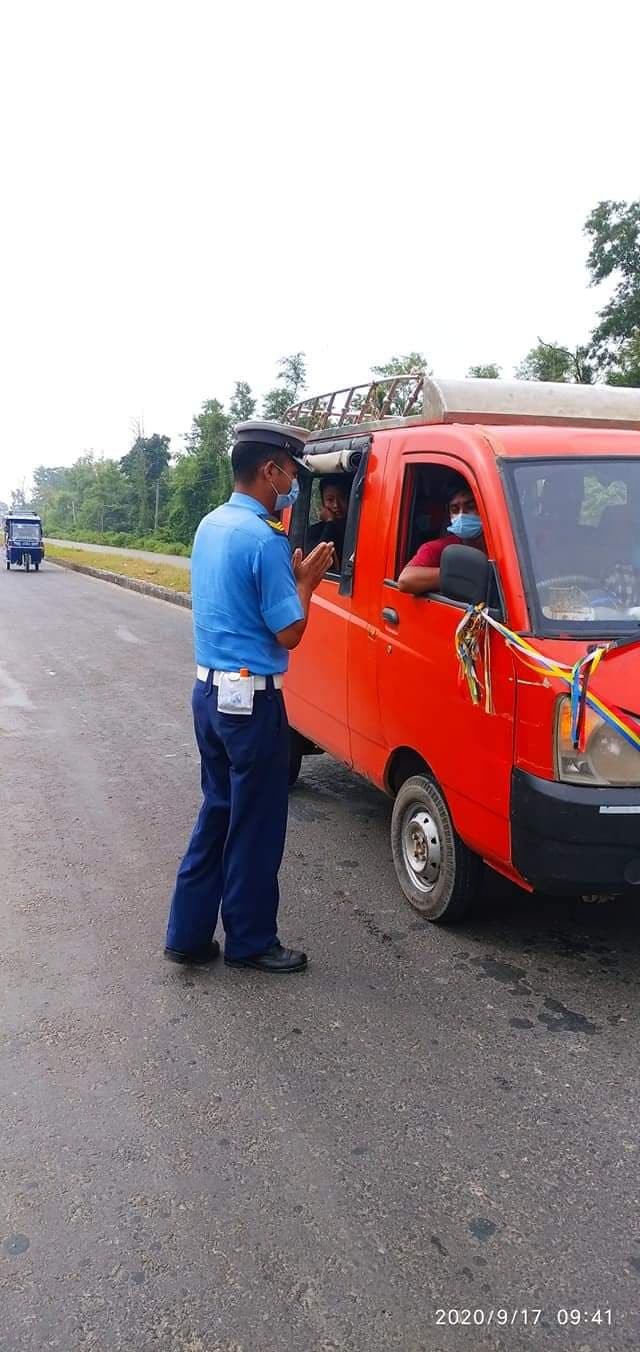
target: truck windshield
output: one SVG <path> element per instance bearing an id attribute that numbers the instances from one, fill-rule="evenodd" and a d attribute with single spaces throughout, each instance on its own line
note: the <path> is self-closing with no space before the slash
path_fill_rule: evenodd
<path id="1" fill-rule="evenodd" d="M 640 459 L 573 459 L 515 463 L 508 469 L 514 488 L 524 567 L 529 576 L 531 598 L 537 611 L 536 628 L 550 634 L 588 628 L 594 632 L 636 631 L 640 623 Z"/>
<path id="2" fill-rule="evenodd" d="M 38 523 L 22 522 L 13 522 L 10 527 L 11 537 L 14 541 L 23 543 L 30 542 L 40 543 L 40 527 Z"/>

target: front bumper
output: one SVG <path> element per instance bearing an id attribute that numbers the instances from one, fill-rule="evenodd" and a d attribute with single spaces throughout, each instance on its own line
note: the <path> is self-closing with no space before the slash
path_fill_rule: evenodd
<path id="1" fill-rule="evenodd" d="M 537 890 L 553 894 L 589 894 L 621 891 L 632 885 L 640 885 L 640 788 L 590 788 L 543 780 L 517 769 L 513 771 L 511 804 L 512 862 L 522 877 Z"/>

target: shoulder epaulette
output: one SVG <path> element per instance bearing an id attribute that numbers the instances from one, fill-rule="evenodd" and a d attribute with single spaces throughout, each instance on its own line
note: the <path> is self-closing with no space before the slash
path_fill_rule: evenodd
<path id="1" fill-rule="evenodd" d="M 285 529 L 281 521 L 277 519 L 273 518 L 266 517 L 264 518 L 266 522 L 271 528 L 279 533 L 286 534 Z"/>

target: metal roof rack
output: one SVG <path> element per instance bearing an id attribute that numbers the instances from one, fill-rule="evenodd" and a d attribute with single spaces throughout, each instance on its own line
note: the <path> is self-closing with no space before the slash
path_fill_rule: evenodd
<path id="1" fill-rule="evenodd" d="M 423 373 L 412 373 L 344 388 L 303 400 L 286 411 L 283 421 L 306 429 L 317 436 L 353 427 L 370 430 L 408 423 L 540 424 L 545 425 L 562 424 L 640 429 L 640 388 L 527 381 L 509 382 L 489 379 L 437 380 Z"/>
<path id="2" fill-rule="evenodd" d="M 371 381 L 307 398 L 290 407 L 284 415 L 284 421 L 311 430 L 335 429 L 345 426 L 356 426 L 373 421 L 383 421 L 390 417 L 405 417 L 422 413 L 425 375 L 422 371 L 409 374 Z"/>

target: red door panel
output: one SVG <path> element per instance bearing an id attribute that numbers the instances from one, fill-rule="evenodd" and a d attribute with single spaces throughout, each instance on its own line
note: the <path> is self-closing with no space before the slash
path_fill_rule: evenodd
<path id="1" fill-rule="evenodd" d="M 515 693 L 513 659 L 500 638 L 491 638 L 491 671 L 494 713 L 489 714 L 483 706 L 475 706 L 461 677 L 455 647 L 455 632 L 465 610 L 442 600 L 412 597 L 383 581 L 379 593 L 376 647 L 382 735 L 391 755 L 400 746 L 419 752 L 445 793 L 457 830 L 469 846 L 485 857 L 507 864 L 510 859 L 510 792 L 513 757 Z M 404 478 L 418 466 L 431 465 L 464 474 L 475 493 L 484 522 L 487 541 L 491 550 L 491 517 L 483 500 L 482 485 L 463 460 L 428 450 L 393 459 L 394 474 L 385 485 L 390 532 L 386 566 L 386 578 L 394 578 L 398 567 L 398 539 L 406 533 L 407 497 L 403 490 Z M 391 624 L 381 616 L 384 608 L 395 610 L 399 623 Z"/>
<path id="2" fill-rule="evenodd" d="M 308 625 L 301 643 L 291 654 L 285 692 L 288 717 L 292 726 L 345 763 L 351 764 L 349 732 L 347 725 L 347 656 L 351 598 L 338 596 L 338 582 L 323 581 L 312 598 Z"/>
<path id="3" fill-rule="evenodd" d="M 492 638 L 491 661 L 494 713 L 489 715 L 482 706 L 475 706 L 461 679 L 454 644 L 455 631 L 464 611 L 443 602 L 412 597 L 388 588 L 384 600 L 398 612 L 399 624 L 394 627 L 383 622 L 378 647 L 378 682 L 384 739 L 390 748 L 407 746 L 421 754 L 445 793 L 457 830 L 468 845 L 482 855 L 508 863 L 510 856 L 509 808 L 513 742 L 514 685 L 512 658 L 501 639 Z"/>

